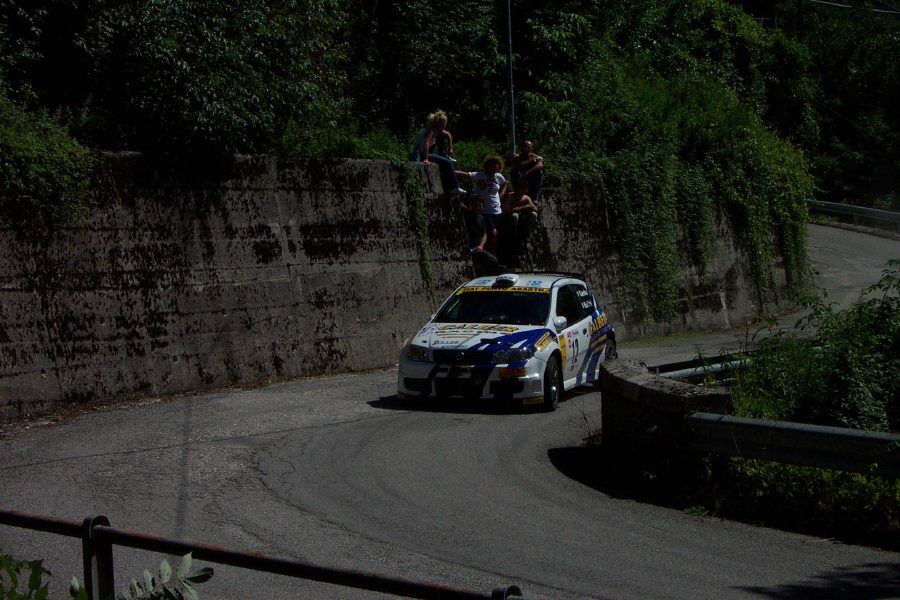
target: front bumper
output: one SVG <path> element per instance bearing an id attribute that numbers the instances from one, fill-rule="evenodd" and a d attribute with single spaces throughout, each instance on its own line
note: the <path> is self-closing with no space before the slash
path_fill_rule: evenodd
<path id="1" fill-rule="evenodd" d="M 523 404 L 536 404 L 543 401 L 543 375 L 545 364 L 539 357 L 533 357 L 524 363 L 458 365 L 412 361 L 403 356 L 400 360 L 398 375 L 398 395 L 399 399 L 430 398 L 435 399 L 448 398 L 498 400 L 521 400 Z"/>

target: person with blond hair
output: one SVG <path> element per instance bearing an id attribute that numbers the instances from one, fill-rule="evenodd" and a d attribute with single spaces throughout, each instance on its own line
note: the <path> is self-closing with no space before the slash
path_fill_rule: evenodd
<path id="1" fill-rule="evenodd" d="M 455 162 L 452 158 L 453 148 L 453 137 L 447 128 L 448 120 L 447 114 L 442 110 L 436 110 L 428 115 L 425 128 L 421 130 L 417 136 L 415 144 L 409 156 L 409 160 L 427 165 L 433 162 L 438 165 L 444 190 L 451 195 L 464 194 L 466 190 L 460 189 L 455 169 Z"/>
<path id="2" fill-rule="evenodd" d="M 501 197 L 505 195 L 506 185 L 506 180 L 501 172 L 504 166 L 503 160 L 498 156 L 488 156 L 482 163 L 483 170 L 475 172 L 455 171 L 458 178 L 472 181 L 475 191 L 481 200 L 483 205 L 482 213 L 488 238 L 487 245 L 489 251 L 496 256 L 498 237 L 498 229 L 501 217 Z"/>

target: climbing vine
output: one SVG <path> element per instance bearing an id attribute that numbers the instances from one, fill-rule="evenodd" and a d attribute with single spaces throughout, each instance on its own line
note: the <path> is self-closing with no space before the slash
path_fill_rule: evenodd
<path id="1" fill-rule="evenodd" d="M 392 163 L 399 176 L 399 187 L 406 200 L 409 218 L 411 223 L 418 254 L 420 271 L 424 286 L 431 302 L 435 304 L 435 289 L 433 272 L 429 258 L 430 241 L 427 224 L 428 224 L 425 202 L 425 190 L 418 173 L 415 163 L 395 159 Z"/>

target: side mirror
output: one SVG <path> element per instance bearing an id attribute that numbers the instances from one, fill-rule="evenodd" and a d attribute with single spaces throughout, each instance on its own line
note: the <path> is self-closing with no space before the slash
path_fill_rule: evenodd
<path id="1" fill-rule="evenodd" d="M 568 322 L 566 317 L 560 316 L 556 316 L 553 320 L 554 325 L 559 332 L 566 327 Z"/>

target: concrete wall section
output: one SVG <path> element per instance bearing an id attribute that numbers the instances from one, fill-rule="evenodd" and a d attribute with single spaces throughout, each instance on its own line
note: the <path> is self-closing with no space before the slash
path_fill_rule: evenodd
<path id="1" fill-rule="evenodd" d="M 455 286 L 472 276 L 461 210 L 442 197 L 436 165 L 415 172 L 424 186 L 433 297 L 423 275 L 402 169 L 383 161 L 297 160 L 245 156 L 201 168 L 153 163 L 135 155 L 108 156 L 97 189 L 101 204 L 81 225 L 34 233 L 0 221 L 0 420 L 38 414 L 63 403 L 136 395 L 152 395 L 391 365 L 402 344 Z M 737 325 L 753 310 L 753 296 L 746 261 L 726 227 L 720 228 L 713 265 L 702 282 L 687 263 L 681 265 L 679 312 L 673 323 L 640 323 L 619 286 L 622 266 L 613 239 L 606 198 L 590 186 L 575 187 L 571 197 L 562 198 L 550 189 L 542 201 L 539 226 L 532 241 L 531 263 L 542 269 L 584 272 L 623 339 L 680 330 Z"/>
<path id="2" fill-rule="evenodd" d="M 714 329 L 728 329 L 741 326 L 761 309 L 747 257 L 727 223 L 719 221 L 716 225 L 714 245 L 706 272 L 701 275 L 690 261 L 686 252 L 681 253 L 676 277 L 677 293 L 674 318 L 666 322 L 654 322 L 641 317 L 633 307 L 622 286 L 623 264 L 615 241 L 613 217 L 608 198 L 596 187 L 575 184 L 571 196 L 564 196 L 556 190 L 548 190 L 542 196 L 540 216 L 541 225 L 534 235 L 532 243 L 534 263 L 542 268 L 583 273 L 591 284 L 600 303 L 605 306 L 616 329 L 626 339 L 669 334 L 680 331 Z M 788 301 L 783 267 L 777 263 L 773 268 L 775 303 L 782 307 Z"/>
<path id="3" fill-rule="evenodd" d="M 685 415 L 698 411 L 726 414 L 734 410 L 730 392 L 670 380 L 651 373 L 638 362 L 626 360 L 614 360 L 601 365 L 597 384 L 601 391 L 601 434 L 604 451 L 620 462 L 626 461 L 631 464 L 664 466 L 671 471 L 679 469 L 678 465 L 690 462 L 694 454 L 690 449 L 688 427 L 684 419 Z"/>
<path id="4" fill-rule="evenodd" d="M 38 414 L 62 402 L 128 395 L 151 395 L 394 364 L 401 344 L 428 317 L 433 307 L 422 276 L 407 200 L 400 190 L 400 171 L 383 161 L 288 161 L 265 157 L 243 157 L 209 172 L 162 175 L 135 155 L 110 158 L 102 193 L 109 205 L 80 226 L 33 234 L 0 225 L 0 387 L 0 419 Z M 430 219 L 432 269 L 438 298 L 472 273 L 463 250 L 464 233 L 452 209 L 438 200 L 437 169 L 419 172 L 426 189 L 426 206 Z"/>

